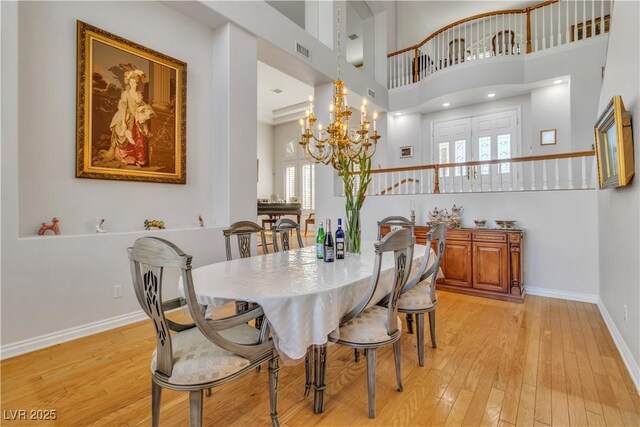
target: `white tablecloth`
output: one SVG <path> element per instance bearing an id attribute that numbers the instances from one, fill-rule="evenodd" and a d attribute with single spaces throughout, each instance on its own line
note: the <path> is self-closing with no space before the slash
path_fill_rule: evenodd
<path id="1" fill-rule="evenodd" d="M 289 359 L 299 359 L 304 357 L 309 346 L 327 343 L 327 336 L 339 326 L 340 318 L 356 305 L 364 296 L 373 272 L 374 258 L 374 242 L 362 242 L 362 255 L 346 255 L 345 259 L 327 263 L 316 258 L 315 247 L 310 247 L 208 265 L 194 269 L 192 273 L 199 304 L 218 306 L 237 300 L 256 302 L 261 305 L 270 324 L 278 351 Z M 376 302 L 390 291 L 392 284 L 393 254 L 385 254 L 383 258 L 381 285 Z M 425 253 L 425 246 L 415 245 L 413 271 L 418 267 Z"/>

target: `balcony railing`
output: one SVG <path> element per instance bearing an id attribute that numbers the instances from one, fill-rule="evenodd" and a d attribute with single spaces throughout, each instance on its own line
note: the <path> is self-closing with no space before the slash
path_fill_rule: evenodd
<path id="1" fill-rule="evenodd" d="M 549 155 L 531 156 L 506 159 L 443 164 L 431 164 L 418 166 L 371 170 L 372 179 L 367 192 L 367 196 L 382 196 L 404 194 L 428 194 L 533 191 L 594 189 L 596 180 L 593 150 Z M 340 194 L 344 195 L 344 187 L 340 186 Z"/>
<path id="2" fill-rule="evenodd" d="M 391 89 L 410 85 L 440 71 L 471 61 L 488 60 L 503 56 L 528 54 L 583 40 L 609 32 L 611 0 L 551 0 L 523 9 L 501 10 L 468 17 L 441 28 L 416 45 L 388 54 L 388 87 Z"/>

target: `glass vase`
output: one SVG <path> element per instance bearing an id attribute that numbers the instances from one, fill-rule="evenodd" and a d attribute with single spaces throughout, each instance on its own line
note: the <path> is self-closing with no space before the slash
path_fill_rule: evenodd
<path id="1" fill-rule="evenodd" d="M 361 240 L 361 234 L 360 211 L 356 208 L 347 206 L 346 209 L 346 252 L 353 254 L 360 254 Z"/>

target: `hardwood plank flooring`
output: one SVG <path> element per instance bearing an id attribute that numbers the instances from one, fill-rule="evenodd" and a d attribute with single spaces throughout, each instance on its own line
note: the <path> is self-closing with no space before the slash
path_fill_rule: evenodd
<path id="1" fill-rule="evenodd" d="M 523 305 L 439 291 L 438 324 L 438 349 L 426 348 L 426 367 L 418 367 L 415 335 L 404 334 L 402 353 L 404 393 L 396 391 L 392 350 L 383 348 L 378 355 L 377 396 L 377 419 L 367 418 L 366 361 L 355 363 L 351 349 L 330 345 L 327 370 L 326 412 L 318 416 L 312 413 L 312 397 L 303 398 L 304 364 L 280 367 L 279 419 L 283 426 L 473 426 L 550 425 L 640 426 L 640 401 L 616 348 L 595 305 L 529 296 Z M 150 358 L 155 342 L 151 324 L 145 321 L 3 361 L 1 365 L 2 425 L 125 426 L 150 425 Z M 267 369 L 263 369 L 215 389 L 204 405 L 204 424 L 238 426 L 269 425 Z M 161 426 L 188 425 L 188 393 L 164 390 L 162 397 Z M 20 410 L 56 410 L 57 419 L 53 421 L 11 420 L 10 414 Z"/>

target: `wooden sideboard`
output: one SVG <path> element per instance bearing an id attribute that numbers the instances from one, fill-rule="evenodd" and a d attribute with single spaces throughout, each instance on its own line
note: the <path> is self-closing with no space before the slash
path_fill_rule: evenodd
<path id="1" fill-rule="evenodd" d="M 460 228 L 447 230 L 444 255 L 441 264 L 444 278 L 437 281 L 437 288 L 454 292 L 520 302 L 524 302 L 525 292 L 523 277 L 523 243 L 524 231 L 519 229 L 490 229 Z M 416 243 L 425 245 L 429 226 L 415 226 Z M 389 231 L 389 226 L 383 226 L 381 232 L 383 236 Z M 432 242 L 434 249 L 437 242 Z"/>

